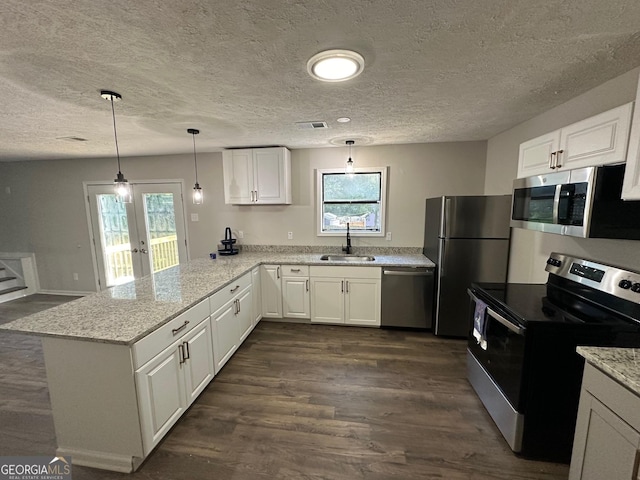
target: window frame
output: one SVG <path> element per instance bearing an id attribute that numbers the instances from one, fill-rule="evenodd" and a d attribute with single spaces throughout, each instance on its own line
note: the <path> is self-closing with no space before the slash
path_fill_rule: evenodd
<path id="1" fill-rule="evenodd" d="M 350 230 L 350 235 L 354 237 L 385 237 L 386 233 L 386 214 L 387 192 L 387 175 L 388 167 L 358 167 L 354 169 L 354 173 L 368 173 L 381 175 L 380 184 L 380 232 L 370 232 L 358 230 Z M 324 203 L 323 186 L 323 174 L 343 174 L 347 175 L 344 168 L 331 168 L 329 169 L 316 169 L 316 222 L 317 236 L 322 237 L 340 237 L 346 235 L 346 228 L 342 230 L 323 231 L 323 207 Z"/>

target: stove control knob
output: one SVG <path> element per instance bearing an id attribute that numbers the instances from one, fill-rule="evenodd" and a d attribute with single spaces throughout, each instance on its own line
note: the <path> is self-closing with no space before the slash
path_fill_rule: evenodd
<path id="1" fill-rule="evenodd" d="M 634 283 L 631 287 L 631 291 L 638 293 L 640 293 L 640 283 Z"/>
<path id="2" fill-rule="evenodd" d="M 552 258 L 548 258 L 547 262 L 545 262 L 549 265 L 555 266 L 556 267 L 560 267 L 562 263 L 560 260 Z"/>
<path id="3" fill-rule="evenodd" d="M 632 282 L 628 280 L 621 280 L 618 285 L 620 287 L 623 289 L 630 289 L 632 286 Z"/>

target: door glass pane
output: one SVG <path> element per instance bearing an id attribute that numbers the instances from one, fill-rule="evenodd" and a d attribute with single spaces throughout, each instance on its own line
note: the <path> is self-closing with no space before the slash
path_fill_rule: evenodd
<path id="1" fill-rule="evenodd" d="M 145 215 L 145 224 L 150 245 L 148 249 L 152 271 L 154 273 L 179 264 L 179 258 L 174 206 L 174 198 L 172 193 L 149 193 L 143 195 L 144 199 Z"/>
<path id="2" fill-rule="evenodd" d="M 107 286 L 119 285 L 134 279 L 127 215 L 125 204 L 116 201 L 116 194 L 98 194 L 97 199 L 98 213 L 100 229 L 100 237 L 103 253 Z"/>

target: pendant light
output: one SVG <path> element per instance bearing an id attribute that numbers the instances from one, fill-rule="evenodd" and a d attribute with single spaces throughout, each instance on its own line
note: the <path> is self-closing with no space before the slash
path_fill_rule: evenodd
<path id="1" fill-rule="evenodd" d="M 117 177 L 114 181 L 114 188 L 117 198 L 116 196 L 117 201 L 124 203 L 132 203 L 132 195 L 131 186 L 121 171 L 116 125 L 114 102 L 122 99 L 121 95 L 115 92 L 106 90 L 102 90 L 101 93 L 102 98 L 110 101 L 112 113 L 114 132 L 118 169 Z"/>
<path id="2" fill-rule="evenodd" d="M 187 129 L 187 133 L 192 134 L 193 140 L 194 161 L 195 171 L 195 185 L 193 191 L 193 204 L 198 205 L 203 203 L 203 192 L 198 182 L 197 166 L 197 162 L 195 142 L 195 135 L 199 134 L 199 130 L 190 128 L 191 129 Z"/>
<path id="3" fill-rule="evenodd" d="M 346 165 L 345 172 L 348 174 L 353 174 L 354 170 L 354 163 L 352 159 L 352 154 L 351 152 L 352 146 L 355 142 L 352 140 L 347 140 L 345 144 L 349 146 L 349 157 L 347 163 L 346 161 Z"/>

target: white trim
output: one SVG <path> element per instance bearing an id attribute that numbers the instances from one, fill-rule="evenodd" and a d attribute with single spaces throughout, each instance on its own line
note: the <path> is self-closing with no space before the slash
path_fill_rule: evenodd
<path id="1" fill-rule="evenodd" d="M 351 231 L 350 234 L 353 237 L 385 237 L 386 233 L 386 213 L 387 193 L 387 179 L 388 167 L 362 167 L 353 169 L 355 173 L 381 173 L 380 210 L 380 232 L 375 232 Z M 345 232 L 322 232 L 322 174 L 333 174 L 345 173 L 345 168 L 332 168 L 330 169 L 316 169 L 316 235 L 320 237 L 341 237 L 345 235 Z"/>
<path id="2" fill-rule="evenodd" d="M 72 296 L 76 296 L 80 297 L 90 295 L 96 293 L 91 291 L 78 291 L 58 290 L 54 290 L 44 289 L 46 290 L 41 290 L 36 293 L 40 294 L 53 295 Z"/>
<path id="3" fill-rule="evenodd" d="M 60 447 L 56 449 L 56 456 L 72 456 L 72 464 L 106 470 L 124 473 L 130 473 L 136 470 L 142 462 L 139 458 L 128 455 L 123 455 L 70 448 Z"/>

